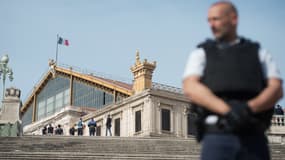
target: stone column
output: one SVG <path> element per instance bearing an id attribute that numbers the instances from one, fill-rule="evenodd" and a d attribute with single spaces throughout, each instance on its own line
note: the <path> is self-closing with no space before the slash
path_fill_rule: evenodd
<path id="1" fill-rule="evenodd" d="M 189 107 L 185 105 L 184 107 L 183 105 L 183 113 L 182 111 L 183 118 L 182 123 L 183 121 L 183 133 L 185 138 L 188 138 L 188 121 Z"/>
<path id="2" fill-rule="evenodd" d="M 21 92 L 19 89 L 13 88 L 7 88 L 5 94 L 4 100 L 2 102 L 2 108 L 0 120 L 14 124 L 15 122 L 20 121 L 20 111 L 21 103 L 20 96 Z"/>
<path id="3" fill-rule="evenodd" d="M 0 136 L 19 136 L 21 135 L 20 116 L 20 109 L 22 102 L 21 104 L 20 96 L 21 92 L 19 89 L 13 88 L 7 88 L 5 94 L 4 100 L 2 102 L 2 108 L 0 116 L 0 127 L 1 125 L 0 132 Z"/>

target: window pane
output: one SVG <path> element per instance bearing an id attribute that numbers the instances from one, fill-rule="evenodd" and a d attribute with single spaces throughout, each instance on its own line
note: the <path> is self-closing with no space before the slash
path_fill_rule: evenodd
<path id="1" fill-rule="evenodd" d="M 118 119 L 115 119 L 115 136 L 120 136 L 120 118 L 116 118 Z"/>
<path id="2" fill-rule="evenodd" d="M 161 114 L 162 129 L 163 130 L 170 131 L 170 110 L 166 109 L 162 109 L 161 112 L 162 116 Z"/>
<path id="3" fill-rule="evenodd" d="M 105 106 L 106 105 L 113 103 L 113 94 L 111 94 L 107 93 L 102 90 L 96 88 L 96 87 L 89 85 L 83 83 L 77 80 L 76 79 L 73 83 L 73 96 L 72 94 L 73 100 L 73 105 L 76 106 L 80 106 L 93 107 L 99 109 Z"/>
<path id="4" fill-rule="evenodd" d="M 101 126 L 97 126 L 96 131 L 96 136 L 101 136 Z"/>
<path id="5" fill-rule="evenodd" d="M 56 107 L 59 107 L 61 102 L 60 103 L 61 92 L 62 94 L 65 90 L 69 90 L 69 86 L 70 86 L 69 82 L 70 82 L 69 78 L 60 76 L 58 76 L 54 78 L 49 80 L 37 96 L 36 100 L 37 100 L 36 104 L 37 111 L 37 115 L 38 119 L 40 119 L 50 115 L 54 113 L 56 109 L 59 109 Z"/>
<path id="6" fill-rule="evenodd" d="M 23 115 L 21 121 L 22 119 L 22 126 L 24 126 L 32 123 L 33 109 L 33 102 L 32 104 L 28 106 L 28 108 Z"/>
<path id="7" fill-rule="evenodd" d="M 42 101 L 38 103 L 37 116 L 37 118 L 38 120 L 44 118 L 45 114 L 45 101 Z"/>
<path id="8" fill-rule="evenodd" d="M 187 117 L 187 121 L 188 131 L 188 135 L 192 135 L 196 134 L 197 130 L 196 132 L 196 126 L 195 122 L 197 118 L 195 114 L 191 113 L 189 113 Z"/>
<path id="9" fill-rule="evenodd" d="M 68 89 L 64 91 L 64 106 L 69 105 L 70 101 L 69 103 L 70 99 L 69 93 L 70 93 L 69 89 Z"/>
<path id="10" fill-rule="evenodd" d="M 57 94 L 56 97 L 55 106 L 55 110 L 58 111 L 63 107 L 63 92 L 61 92 Z"/>
<path id="11" fill-rule="evenodd" d="M 47 99 L 47 116 L 51 115 L 52 113 L 53 115 L 54 109 L 54 97 L 51 97 Z"/>
<path id="12" fill-rule="evenodd" d="M 141 131 L 141 111 L 136 111 L 135 114 L 135 132 Z"/>

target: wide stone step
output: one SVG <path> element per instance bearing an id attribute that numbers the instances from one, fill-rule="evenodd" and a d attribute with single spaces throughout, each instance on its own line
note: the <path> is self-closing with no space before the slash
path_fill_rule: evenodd
<path id="1" fill-rule="evenodd" d="M 0 137 L 0 159 L 15 159 L 28 160 L 39 159 L 52 159 L 57 160 L 61 159 L 68 160 L 81 159 L 110 160 L 114 159 L 115 160 L 121 159 L 122 160 L 142 160 L 146 159 L 161 160 L 170 160 L 174 159 L 181 160 L 198 160 L 201 147 L 194 139 L 164 138 L 139 138 L 133 137 L 129 138 L 119 137 L 79 137 L 57 136 L 27 136 L 22 137 Z M 285 149 L 284 144 L 278 143 L 271 143 L 270 146 L 271 150 L 272 160 L 285 160 Z"/>
<path id="2" fill-rule="evenodd" d="M 112 137 L 61 137 L 55 136 L 47 137 L 37 136 L 35 137 L 18 137 L 14 138 L 8 137 L 0 137 L 0 159 L 66 159 L 64 160 L 82 159 L 105 160 L 109 159 L 119 160 L 117 159 L 126 160 L 138 160 L 142 159 L 167 160 L 190 160 L 188 159 L 199 160 L 199 145 L 192 139 L 182 139 L 160 138 L 134 138 Z"/>
<path id="3" fill-rule="evenodd" d="M 58 159 L 87 159 L 99 160 L 103 159 L 116 160 L 122 159 L 121 160 L 127 159 L 130 160 L 143 159 L 164 160 L 174 160 L 172 159 L 181 160 L 189 160 L 189 159 L 193 160 L 197 160 L 199 159 L 199 155 L 174 155 L 154 154 L 116 154 L 112 153 L 104 154 L 94 153 L 74 152 L 73 153 L 67 152 L 56 153 L 42 152 L 35 152 L 31 153 L 23 152 L 16 152 L 12 154 L 11 154 L 4 152 L 0 152 L 1 157 L 0 158 L 1 159 L 28 159 Z"/>
<path id="4" fill-rule="evenodd" d="M 7 152 L 14 152 L 16 145 L 20 151 L 37 151 L 48 150 L 49 152 L 60 151 L 66 151 L 64 150 L 73 151 L 77 151 L 78 149 L 92 152 L 95 148 L 96 152 L 111 152 L 122 153 L 126 152 L 131 153 L 135 153 L 139 152 L 146 153 L 150 153 L 157 152 L 161 153 L 174 154 L 194 152 L 198 152 L 200 148 L 195 145 L 196 142 L 191 140 L 180 140 L 142 139 L 129 139 L 121 138 L 113 139 L 91 138 L 83 138 L 79 137 L 75 138 L 62 137 L 43 137 L 45 138 L 37 137 L 31 138 L 29 139 L 25 137 L 20 140 L 13 141 L 14 139 L 10 138 L 2 139 L 0 142 L 1 146 L 6 146 L 1 149 Z M 174 147 L 168 147 L 170 146 L 176 146 Z M 193 145 L 190 143 L 194 143 Z"/>

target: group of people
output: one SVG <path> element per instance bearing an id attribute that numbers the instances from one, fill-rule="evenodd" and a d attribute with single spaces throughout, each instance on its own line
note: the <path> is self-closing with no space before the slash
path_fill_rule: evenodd
<path id="1" fill-rule="evenodd" d="M 54 128 L 52 124 L 47 125 L 49 126 L 44 126 L 44 128 L 42 130 L 42 135 L 63 135 L 63 129 L 62 129 L 60 124 L 59 124 Z M 83 136 L 83 131 L 85 127 L 85 125 L 81 118 L 80 118 L 77 124 L 73 126 L 69 129 L 69 135 L 70 135 L 74 136 L 76 131 L 78 136 Z M 95 122 L 94 118 L 91 118 L 87 125 L 89 129 L 89 136 L 94 136 L 96 135 L 97 125 L 96 120 Z M 106 121 L 106 136 L 112 136 L 111 128 L 112 124 L 112 119 L 109 114 Z M 77 129 L 75 129 L 75 126 L 77 126 Z"/>
<path id="2" fill-rule="evenodd" d="M 55 128 L 51 125 L 53 124 L 49 124 L 48 126 L 44 126 L 44 128 L 42 130 L 42 135 L 63 135 L 63 129 L 62 129 L 60 124 L 58 124 Z"/>
<path id="3" fill-rule="evenodd" d="M 89 136 L 95 136 L 96 134 L 97 126 L 97 122 L 93 119 L 95 118 L 91 118 L 91 119 L 88 123 L 87 125 L 89 129 Z M 79 136 L 83 136 L 83 131 L 85 127 L 85 125 L 81 117 L 76 125 L 77 127 L 77 135 Z M 111 128 L 112 124 L 110 123 L 112 123 L 112 119 L 111 118 L 109 114 L 106 121 L 106 135 L 107 137 L 109 132 L 109 136 L 112 136 Z M 70 135 L 75 135 L 75 132 L 76 130 L 74 126 L 72 126 L 69 130 Z"/>

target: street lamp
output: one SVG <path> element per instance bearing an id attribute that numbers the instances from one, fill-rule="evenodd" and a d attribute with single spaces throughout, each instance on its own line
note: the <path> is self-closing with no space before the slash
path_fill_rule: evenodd
<path id="1" fill-rule="evenodd" d="M 12 69 L 7 66 L 8 62 L 9 62 L 9 58 L 7 54 L 3 56 L 2 56 L 0 60 L 0 80 L 2 76 L 3 82 L 3 95 L 2 100 L 4 99 L 5 91 L 5 85 L 6 75 L 8 75 L 9 80 L 12 81 L 13 79 L 13 73 Z"/>

